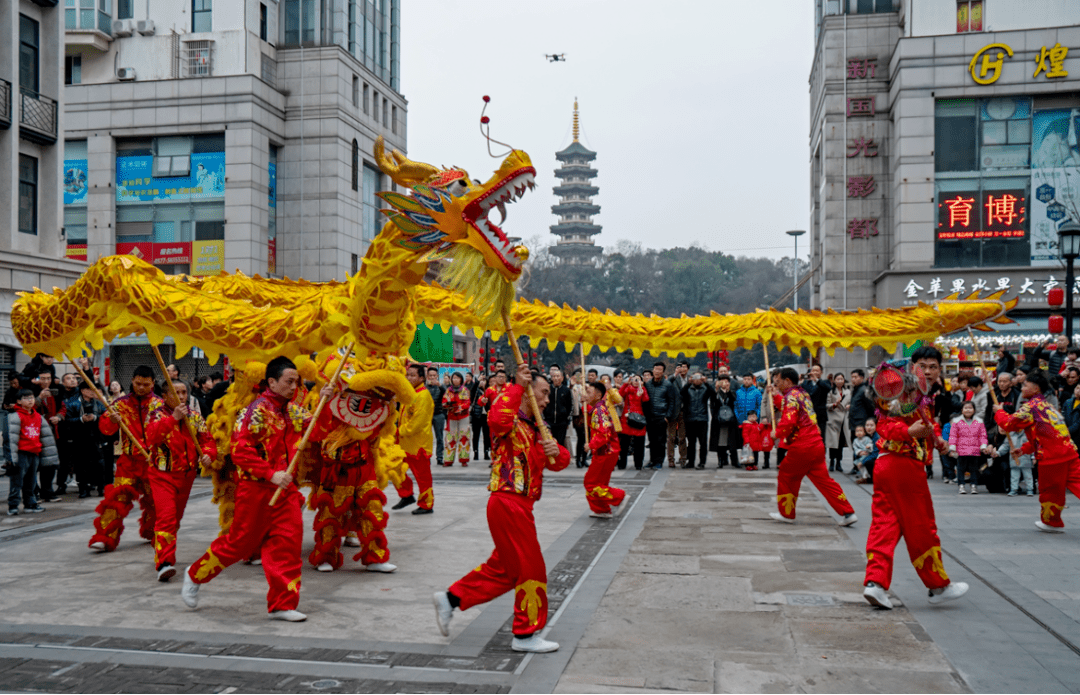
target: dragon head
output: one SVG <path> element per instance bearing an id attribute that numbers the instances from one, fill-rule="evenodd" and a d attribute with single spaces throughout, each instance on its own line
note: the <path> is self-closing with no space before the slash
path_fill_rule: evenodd
<path id="1" fill-rule="evenodd" d="M 482 183 L 472 180 L 464 170 L 456 168 L 447 169 L 412 161 L 396 150 L 386 157 L 383 139 L 378 137 L 374 152 L 379 168 L 398 185 L 410 189 L 408 196 L 393 192 L 381 192 L 377 194 L 393 208 L 383 211 L 403 234 L 395 241 L 406 248 L 426 253 L 423 258 L 431 259 L 447 253 L 457 245 L 468 246 L 482 257 L 484 265 L 496 272 L 508 283 L 516 281 L 528 256 L 526 247 L 511 242 L 498 225 L 487 218 L 493 208 L 501 212 L 500 225 L 505 219 L 505 205 L 518 199 L 528 190 L 534 188 L 535 170 L 528 155 L 522 150 L 513 150 L 489 179 Z"/>

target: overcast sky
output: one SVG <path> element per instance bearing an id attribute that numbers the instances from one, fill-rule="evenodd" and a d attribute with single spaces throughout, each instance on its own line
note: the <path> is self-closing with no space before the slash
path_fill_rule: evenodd
<path id="1" fill-rule="evenodd" d="M 404 0 L 401 23 L 401 88 L 408 101 L 408 146 L 410 157 L 437 165 L 463 166 L 472 176 L 487 179 L 499 162 L 489 157 L 478 127 L 483 95 L 490 95 L 491 136 L 528 152 L 536 168 L 538 188 L 508 208 L 504 232 L 526 238 L 541 234 L 552 240 L 555 152 L 571 143 L 572 105 L 578 96 L 583 144 L 599 154 L 596 160 L 600 233 L 596 242 L 607 247 L 624 238 L 650 248 L 697 245 L 738 255 L 790 257 L 793 245 L 785 230 L 807 228 L 809 215 L 808 80 L 813 51 L 813 3 L 799 0 L 768 3 L 744 0 L 571 0 Z M 544 53 L 566 53 L 566 62 L 548 63 Z M 807 258 L 806 236 L 800 240 L 800 257 Z"/>

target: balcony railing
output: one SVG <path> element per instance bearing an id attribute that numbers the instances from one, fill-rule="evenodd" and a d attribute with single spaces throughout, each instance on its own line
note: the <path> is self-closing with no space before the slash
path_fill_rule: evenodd
<path id="1" fill-rule="evenodd" d="M 20 105 L 19 113 L 20 131 L 20 136 L 32 141 L 44 144 L 54 144 L 57 140 L 57 122 L 58 110 L 56 101 L 32 91 L 25 89 L 20 89 L 19 99 Z"/>
<path id="2" fill-rule="evenodd" d="M 8 129 L 11 124 L 11 83 L 0 78 L 0 128 Z"/>
<path id="3" fill-rule="evenodd" d="M 92 9 L 86 9 L 66 8 L 65 13 L 65 30 L 97 30 L 111 37 L 112 31 L 112 17 L 107 13 Z"/>

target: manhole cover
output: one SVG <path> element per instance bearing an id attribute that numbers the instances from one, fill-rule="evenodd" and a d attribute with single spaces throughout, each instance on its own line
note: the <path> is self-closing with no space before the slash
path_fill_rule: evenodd
<path id="1" fill-rule="evenodd" d="M 817 594 L 785 594 L 787 605 L 804 606 L 831 606 L 836 604 L 832 596 Z"/>
<path id="2" fill-rule="evenodd" d="M 340 681 L 332 679 L 322 679 L 310 683 L 310 687 L 320 690 L 334 688 L 341 685 Z"/>
<path id="3" fill-rule="evenodd" d="M 695 519 L 712 519 L 712 514 L 708 512 L 688 512 L 683 515 L 682 518 Z"/>

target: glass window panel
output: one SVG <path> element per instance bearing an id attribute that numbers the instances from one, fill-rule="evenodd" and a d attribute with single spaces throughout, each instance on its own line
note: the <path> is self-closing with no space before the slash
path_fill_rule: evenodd
<path id="1" fill-rule="evenodd" d="M 856 12 L 860 14 L 867 13 L 874 13 L 874 4 L 873 0 L 857 0 L 857 7 Z"/>
<path id="2" fill-rule="evenodd" d="M 951 171 L 977 171 L 976 122 L 973 108 L 971 115 L 965 115 L 944 117 L 940 115 L 935 119 L 935 170 L 940 172 Z"/>
<path id="3" fill-rule="evenodd" d="M 153 228 L 154 243 L 166 243 L 176 241 L 175 236 L 175 223 L 170 221 L 165 222 L 155 222 Z"/>
<path id="4" fill-rule="evenodd" d="M 1031 121 L 1026 120 L 1018 120 L 1008 121 L 1008 142 L 1011 144 L 1023 144 L 1031 142 Z"/>
<path id="5" fill-rule="evenodd" d="M 983 145 L 1001 145 L 1007 143 L 1007 127 L 1005 121 L 992 121 L 983 123 Z"/>

